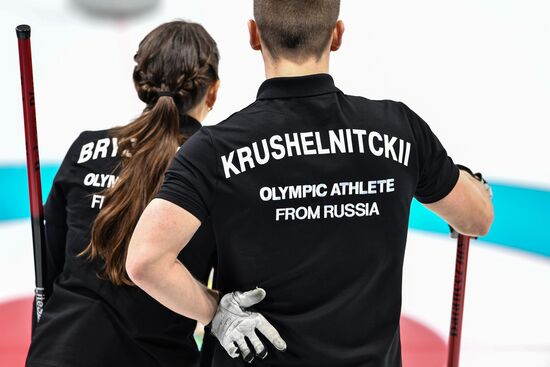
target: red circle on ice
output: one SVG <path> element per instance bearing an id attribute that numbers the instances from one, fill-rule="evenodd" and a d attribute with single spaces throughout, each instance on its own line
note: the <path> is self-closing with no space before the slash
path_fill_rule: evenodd
<path id="1" fill-rule="evenodd" d="M 30 340 L 32 298 L 24 298 L 6 302 L 0 303 L 0 323 L 2 330 L 0 334 L 0 366 L 12 367 L 24 365 L 26 355 Z M 441 367 L 445 365 L 446 349 L 446 342 L 432 330 L 418 322 L 403 316 L 401 322 L 402 355 L 404 367 Z"/>

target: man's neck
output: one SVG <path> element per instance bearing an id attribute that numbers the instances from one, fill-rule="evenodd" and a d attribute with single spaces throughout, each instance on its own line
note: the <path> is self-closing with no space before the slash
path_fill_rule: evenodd
<path id="1" fill-rule="evenodd" d="M 321 57 L 318 61 L 315 57 L 298 63 L 287 59 L 269 60 L 264 56 L 265 74 L 267 79 L 278 77 L 294 77 L 301 76 L 324 73 L 329 73 L 329 58 L 328 55 L 325 57 Z"/>

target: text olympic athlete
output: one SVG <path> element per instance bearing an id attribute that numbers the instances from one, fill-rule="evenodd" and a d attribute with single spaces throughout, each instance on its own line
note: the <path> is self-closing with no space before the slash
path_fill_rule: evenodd
<path id="1" fill-rule="evenodd" d="M 219 341 L 214 350 L 213 365 L 217 367 L 243 366 L 238 350 L 249 362 L 255 354 L 264 359 L 253 360 L 257 366 L 348 367 L 401 367 L 400 328 L 402 272 L 411 202 L 414 197 L 463 234 L 478 236 L 486 234 L 494 218 L 490 196 L 483 184 L 456 166 L 426 122 L 403 103 L 347 95 L 337 88 L 329 72 L 330 53 L 341 47 L 345 24 L 338 19 L 340 2 L 336 0 L 254 0 L 254 20 L 249 21 L 249 44 L 263 55 L 266 76 L 253 103 L 217 125 L 204 128 L 185 143 L 172 162 L 159 193 L 142 214 L 131 241 L 126 262 L 129 275 L 143 290 L 172 310 L 209 325 Z M 176 260 L 176 255 L 208 217 L 216 234 L 219 296 L 203 289 Z M 287 352 L 283 354 L 267 344 L 268 356 L 255 330 L 265 330 L 266 319 L 286 343 L 275 337 L 273 345 Z M 250 301 L 242 303 L 243 290 L 259 287 Z M 242 321 L 252 305 L 256 318 Z M 336 184 L 341 194 L 330 195 Z M 358 194 L 359 190 L 373 192 L 367 195 Z"/>

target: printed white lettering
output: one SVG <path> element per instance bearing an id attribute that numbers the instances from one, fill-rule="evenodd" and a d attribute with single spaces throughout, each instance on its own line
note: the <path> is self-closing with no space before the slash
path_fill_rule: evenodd
<path id="1" fill-rule="evenodd" d="M 221 157 L 225 175 L 226 178 L 229 178 L 231 175 L 230 171 L 231 172 L 235 174 L 239 174 L 241 172 L 232 164 L 233 160 L 234 152 L 236 151 L 231 151 L 228 156 L 229 157 L 223 156 Z"/>
<path id="2" fill-rule="evenodd" d="M 116 157 L 118 150 L 118 139 L 116 138 L 112 138 L 112 152 L 111 157 Z"/>
<path id="3" fill-rule="evenodd" d="M 409 155 L 410 153 L 411 144 L 408 141 L 406 144 L 405 156 L 403 164 L 406 166 L 408 166 Z"/>
<path id="4" fill-rule="evenodd" d="M 407 166 L 410 154 L 411 144 L 402 139 L 375 131 L 368 132 L 363 129 L 339 129 L 322 132 L 314 132 L 286 133 L 282 135 L 276 135 L 254 142 L 249 145 L 238 148 L 221 157 L 226 178 L 251 170 L 258 166 L 267 164 L 272 159 L 279 160 L 289 157 L 305 155 L 317 155 L 354 153 L 370 154 L 376 157 L 383 157 Z M 93 156 L 105 155 L 105 143 L 99 142 L 95 150 L 89 147 L 81 153 L 81 157 L 89 159 L 89 150 L 93 151 Z M 328 142 L 323 143 L 323 137 L 328 138 Z"/>
<path id="5" fill-rule="evenodd" d="M 117 138 L 103 138 L 94 142 L 90 142 L 83 145 L 80 152 L 79 158 L 77 162 L 79 164 L 84 163 L 90 160 L 95 160 L 99 158 L 105 158 L 109 155 L 108 150 L 109 146 L 111 146 L 111 152 L 110 157 L 116 157 L 118 150 L 118 142 Z"/>
<path id="6" fill-rule="evenodd" d="M 397 158 L 396 153 L 393 146 L 397 140 L 397 138 L 392 136 L 390 140 L 388 135 L 384 135 L 384 148 L 385 158 L 389 158 L 390 153 L 391 155 L 393 160 L 397 162 Z"/>
<path id="7" fill-rule="evenodd" d="M 83 182 L 85 186 L 91 186 L 95 180 L 95 175 L 94 173 L 90 173 L 86 175 Z"/>
<path id="8" fill-rule="evenodd" d="M 246 171 L 246 165 L 248 162 L 248 164 L 251 169 L 255 167 L 255 164 L 253 159 L 252 158 L 252 152 L 250 148 L 248 147 L 244 147 L 237 149 L 237 156 L 240 163 L 240 168 L 242 172 Z"/>
<path id="9" fill-rule="evenodd" d="M 76 162 L 79 164 L 86 162 L 91 158 L 93 153 L 94 143 L 92 142 L 86 144 L 82 146 L 79 158 L 80 159 Z"/>
<path id="10" fill-rule="evenodd" d="M 266 164 L 269 160 L 270 157 L 268 145 L 266 138 L 261 141 L 264 154 L 263 158 L 260 155 L 257 142 L 254 142 L 252 145 L 256 162 L 261 165 L 262 165 Z"/>
<path id="11" fill-rule="evenodd" d="M 104 139 L 99 139 L 96 143 L 96 147 L 92 159 L 94 160 L 98 158 L 99 154 L 101 154 L 101 158 L 105 158 L 107 156 L 108 152 L 107 153 L 107 148 L 110 144 L 110 139 L 108 138 L 102 138 Z"/>
<path id="12" fill-rule="evenodd" d="M 262 187 L 260 190 L 260 197 L 263 201 L 267 201 L 271 200 L 272 196 L 271 194 L 272 192 L 269 187 Z"/>
<path id="13" fill-rule="evenodd" d="M 294 148 L 296 152 L 296 155 L 301 155 L 300 144 L 299 138 L 297 133 L 293 133 L 292 136 L 292 141 L 289 134 L 285 134 L 286 147 L 287 151 L 287 156 L 289 157 L 293 157 L 292 150 Z"/>
<path id="14" fill-rule="evenodd" d="M 280 135 L 275 135 L 270 138 L 270 144 L 272 148 L 276 151 L 272 153 L 273 158 L 277 160 L 284 158 L 285 154 L 285 147 L 280 143 L 284 140 L 283 139 Z"/>
<path id="15" fill-rule="evenodd" d="M 360 154 L 365 152 L 364 147 L 364 143 L 363 136 L 366 136 L 367 134 L 366 130 L 360 129 L 353 129 L 352 131 L 357 137 L 358 146 Z"/>
<path id="16" fill-rule="evenodd" d="M 374 139 L 375 137 L 378 141 L 382 142 L 382 136 L 377 132 L 372 131 L 369 135 L 368 140 L 369 149 L 372 153 L 373 155 L 378 156 L 382 156 L 382 155 L 384 151 L 382 147 L 376 148 L 375 149 L 374 143 Z"/>
<path id="17" fill-rule="evenodd" d="M 349 153 L 353 153 L 353 149 L 352 138 L 351 130 L 347 129 L 344 131 L 346 132 L 347 144 L 347 152 Z"/>
<path id="18" fill-rule="evenodd" d="M 313 132 L 305 132 L 301 134 L 300 134 L 303 151 L 304 155 L 313 155 L 317 154 L 317 153 L 316 149 L 311 149 L 310 147 L 315 145 L 315 143 L 312 139 L 311 141 L 310 138 L 313 138 Z"/>
<path id="19" fill-rule="evenodd" d="M 89 186 L 107 188 L 111 187 L 115 184 L 119 177 L 113 175 L 107 174 L 103 174 L 89 173 L 84 177 L 83 183 L 85 186 Z"/>
<path id="20" fill-rule="evenodd" d="M 346 148 L 345 143 L 343 130 L 339 128 L 338 132 L 338 136 L 337 137 L 335 131 L 331 130 L 329 130 L 329 136 L 330 150 L 332 154 L 336 154 L 336 148 L 337 146 L 340 153 L 344 153 L 346 152 Z"/>
<path id="21" fill-rule="evenodd" d="M 96 208 L 97 205 L 98 209 L 101 209 L 104 201 L 104 196 L 94 194 L 92 197 L 92 201 L 91 208 Z"/>
<path id="22" fill-rule="evenodd" d="M 320 132 L 315 132 L 315 136 L 317 147 L 318 154 L 322 155 L 324 154 L 328 154 L 331 152 L 329 148 L 323 148 L 321 138 Z"/>

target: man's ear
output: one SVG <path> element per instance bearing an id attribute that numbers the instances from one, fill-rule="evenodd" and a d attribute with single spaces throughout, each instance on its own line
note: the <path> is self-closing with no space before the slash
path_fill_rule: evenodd
<path id="1" fill-rule="evenodd" d="M 217 95 L 220 85 L 220 81 L 219 79 L 213 83 L 207 93 L 206 99 L 206 103 L 209 108 L 212 109 L 217 99 Z"/>
<path id="2" fill-rule="evenodd" d="M 250 19 L 248 22 L 249 37 L 249 41 L 250 45 L 253 50 L 261 50 L 261 45 L 260 38 L 257 26 L 254 20 Z"/>
<path id="3" fill-rule="evenodd" d="M 333 32 L 331 44 L 331 48 L 330 46 L 331 51 L 336 51 L 341 47 L 343 35 L 345 28 L 343 21 L 339 20 L 338 20 L 334 29 Z"/>

